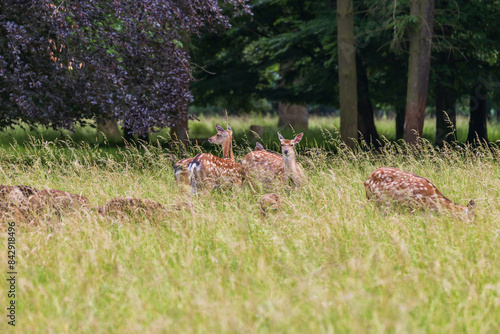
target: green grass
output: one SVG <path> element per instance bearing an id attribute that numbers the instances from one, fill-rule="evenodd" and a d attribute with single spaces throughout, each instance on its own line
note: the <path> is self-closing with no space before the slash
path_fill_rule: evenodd
<path id="1" fill-rule="evenodd" d="M 116 196 L 148 198 L 167 204 L 179 201 L 192 201 L 194 210 L 152 221 L 137 219 L 119 221 L 100 217 L 92 211 L 63 217 L 58 225 L 48 223 L 37 227 L 17 226 L 17 331 L 24 333 L 186 333 L 274 333 L 369 332 L 416 333 L 495 333 L 500 331 L 500 172 L 498 148 L 438 152 L 428 145 L 416 154 L 393 144 L 380 154 L 361 152 L 355 155 L 344 149 L 333 155 L 324 149 L 312 147 L 314 140 L 300 142 L 299 158 L 309 178 L 300 190 L 277 189 L 284 202 L 284 210 L 262 220 L 257 204 L 260 194 L 253 195 L 247 187 L 210 193 L 192 199 L 190 193 L 174 184 L 171 166 L 177 157 L 157 144 L 151 144 L 142 149 L 131 147 L 108 151 L 91 144 L 54 140 L 50 142 L 32 139 L 29 143 L 0 146 L 0 184 L 25 184 L 40 188 L 52 188 L 85 194 L 95 207 Z M 478 205 L 475 222 L 469 223 L 444 214 L 420 212 L 413 214 L 378 208 L 366 200 L 363 182 L 373 170 L 381 166 L 399 167 L 431 179 L 447 197 L 461 204 L 473 197 Z M 312 119 L 311 132 L 318 131 L 326 144 L 333 140 L 324 129 L 327 125 Z M 7 258 L 5 229 L 0 229 L 0 261 L 6 269 Z M 242 118 L 230 122 L 238 136 L 250 124 Z M 9 331 L 6 317 L 2 317 L 0 333 Z M 273 119 L 263 119 L 262 123 L 273 133 Z M 239 145 L 237 160 L 249 147 Z M 7 295 L 2 287 L 2 304 L 7 306 Z"/>
<path id="2" fill-rule="evenodd" d="M 265 129 L 262 137 L 256 139 L 273 149 L 279 150 L 276 132 L 281 131 L 286 137 L 296 133 L 292 129 L 288 128 L 277 129 L 278 116 L 267 116 L 261 117 L 249 115 L 224 117 L 207 116 L 199 115 L 199 121 L 189 121 L 190 139 L 207 138 L 215 133 L 214 124 L 219 124 L 223 126 L 230 125 L 234 131 L 236 143 L 245 146 L 253 146 L 256 140 L 249 129 L 251 125 L 261 125 Z M 31 144 L 34 139 L 42 139 L 46 141 L 70 141 L 79 142 L 84 141 L 90 145 L 97 145 L 108 150 L 108 152 L 115 152 L 115 146 L 104 138 L 98 138 L 95 128 L 87 127 L 79 127 L 72 133 L 68 131 L 57 131 L 40 127 L 32 131 L 26 131 L 19 127 L 13 129 L 0 132 L 0 146 L 7 147 L 11 145 L 19 144 L 18 150 L 24 152 L 24 146 Z M 306 132 L 305 146 L 332 149 L 338 146 L 340 122 L 339 117 L 328 117 L 312 116 L 309 119 L 309 128 Z M 381 118 L 374 120 L 379 134 L 383 140 L 393 141 L 396 139 L 394 119 Z M 459 115 L 457 119 L 457 140 L 464 143 L 467 138 L 469 122 L 468 118 Z M 423 137 L 432 143 L 435 141 L 435 119 L 427 118 L 424 126 Z M 169 129 L 165 129 L 149 136 L 152 142 L 168 146 L 170 141 Z M 494 121 L 488 124 L 488 138 L 490 142 L 500 141 L 500 123 Z M 203 150 L 211 149 L 210 145 L 206 144 L 201 146 Z"/>

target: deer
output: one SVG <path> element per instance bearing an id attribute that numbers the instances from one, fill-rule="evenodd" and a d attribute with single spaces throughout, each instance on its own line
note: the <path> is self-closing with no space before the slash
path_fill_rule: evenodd
<path id="1" fill-rule="evenodd" d="M 430 180 L 412 173 L 395 168 L 387 167 L 383 167 L 374 171 L 364 183 L 366 194 L 368 200 L 374 199 L 381 204 L 391 202 L 397 203 L 415 209 L 429 209 L 433 211 L 438 211 L 447 210 L 456 213 L 461 213 L 467 215 L 474 215 L 475 203 L 472 199 L 466 206 L 460 205 L 453 202 L 442 194 L 439 190 Z"/>
<path id="2" fill-rule="evenodd" d="M 290 140 L 284 139 L 282 135 L 278 132 L 278 137 L 281 143 L 282 155 L 266 151 L 258 146 L 255 151 L 249 153 L 242 159 L 242 173 L 245 178 L 256 177 L 258 180 L 266 182 L 273 178 L 278 178 L 285 182 L 291 180 L 295 187 L 299 187 L 301 186 L 304 175 L 302 168 L 296 161 L 294 146 L 302 140 L 303 133 L 298 134 L 294 139 Z"/>
<path id="3" fill-rule="evenodd" d="M 227 140 L 232 138 L 232 129 L 228 126 L 228 130 L 224 130 L 220 125 L 216 124 L 215 127 L 218 133 L 209 138 L 208 141 L 213 144 L 217 144 L 223 146 L 223 158 L 229 158 L 233 153 L 231 147 L 231 140 Z M 189 163 L 193 161 L 194 157 L 182 159 L 176 162 L 173 167 L 175 179 L 177 183 L 189 184 L 189 174 L 187 170 Z"/>
<path id="4" fill-rule="evenodd" d="M 195 156 L 191 162 L 189 163 L 187 168 L 189 176 L 189 181 L 193 194 L 196 194 L 198 185 L 212 188 L 221 186 L 224 184 L 232 184 L 241 185 L 241 167 L 239 163 L 235 162 L 232 146 L 232 130 L 230 126 L 228 126 L 224 136 L 220 132 L 216 136 L 222 135 L 221 136 L 220 140 L 224 142 L 224 158 L 219 158 L 209 153 L 201 153 Z M 221 137 L 226 136 L 225 139 Z"/>

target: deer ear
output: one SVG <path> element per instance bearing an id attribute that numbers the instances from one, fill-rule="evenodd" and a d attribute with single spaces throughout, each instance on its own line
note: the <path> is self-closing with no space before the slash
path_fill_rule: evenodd
<path id="1" fill-rule="evenodd" d="M 263 145 L 261 143 L 257 142 L 256 141 L 256 145 L 255 150 L 264 150 Z"/>
<path id="2" fill-rule="evenodd" d="M 282 135 L 278 132 L 277 133 L 280 141 L 283 141 L 284 139 Z"/>
<path id="3" fill-rule="evenodd" d="M 224 132 L 225 131 L 220 125 L 216 124 L 215 127 L 218 132 Z"/>
<path id="4" fill-rule="evenodd" d="M 233 134 L 233 132 L 230 126 L 228 124 L 227 126 L 227 130 L 232 134 Z"/>
<path id="5" fill-rule="evenodd" d="M 298 134 L 293 140 L 293 143 L 296 144 L 300 142 L 303 136 L 303 133 Z"/>
<path id="6" fill-rule="evenodd" d="M 474 200 L 472 199 L 468 202 L 467 206 L 469 209 L 474 210 L 476 208 L 476 204 Z"/>

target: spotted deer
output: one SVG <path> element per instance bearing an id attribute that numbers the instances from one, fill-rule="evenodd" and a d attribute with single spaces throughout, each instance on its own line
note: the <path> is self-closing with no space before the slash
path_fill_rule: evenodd
<path id="1" fill-rule="evenodd" d="M 220 125 L 216 124 L 215 127 L 218 133 L 209 138 L 208 141 L 213 144 L 217 144 L 223 146 L 223 158 L 229 158 L 233 153 L 231 147 L 231 140 L 227 140 L 232 138 L 232 130 L 228 125 L 228 130 L 224 130 Z M 193 161 L 194 157 L 182 159 L 175 163 L 173 167 L 175 179 L 177 183 L 189 184 L 189 174 L 187 170 L 189 163 Z"/>
<path id="2" fill-rule="evenodd" d="M 241 163 L 242 174 L 245 179 L 256 179 L 260 181 L 270 181 L 277 176 L 281 178 L 284 173 L 283 158 L 282 156 L 265 150 L 260 143 L 257 143 L 255 151 L 253 151 L 244 156 Z"/>
<path id="3" fill-rule="evenodd" d="M 428 209 L 438 211 L 445 209 L 456 213 L 473 214 L 475 207 L 475 202 L 472 200 L 465 206 L 457 204 L 446 198 L 430 180 L 411 173 L 395 168 L 383 167 L 374 171 L 364 183 L 368 200 L 374 198 L 379 204 L 390 202 L 397 203 L 409 207 L 413 209 L 418 208 Z"/>
<path id="4" fill-rule="evenodd" d="M 233 185 L 231 184 L 241 185 L 241 168 L 240 164 L 235 162 L 232 147 L 232 130 L 229 125 L 226 132 L 225 130 L 224 147 L 224 158 L 219 158 L 211 154 L 205 153 L 198 154 L 188 165 L 189 182 L 193 193 L 196 194 L 198 186 L 204 186 L 210 188 L 226 185 Z M 219 132 L 216 136 L 220 135 Z"/>
<path id="5" fill-rule="evenodd" d="M 296 161 L 295 156 L 294 145 L 301 141 L 303 133 L 301 133 L 291 140 L 285 140 L 279 132 L 278 135 L 281 143 L 282 155 L 280 155 L 267 151 L 262 148 L 247 154 L 242 161 L 242 173 L 245 178 L 255 178 L 260 181 L 266 182 L 271 181 L 274 177 L 286 182 L 290 179 L 296 187 L 300 187 L 304 176 L 301 166 Z"/>
<path id="6" fill-rule="evenodd" d="M 304 173 L 301 166 L 296 160 L 296 155 L 294 150 L 294 146 L 301 141 L 304 133 L 299 133 L 293 140 L 284 139 L 282 135 L 278 131 L 278 137 L 280 140 L 283 158 L 284 176 L 285 181 L 291 180 L 295 187 L 300 187 L 304 179 Z"/>

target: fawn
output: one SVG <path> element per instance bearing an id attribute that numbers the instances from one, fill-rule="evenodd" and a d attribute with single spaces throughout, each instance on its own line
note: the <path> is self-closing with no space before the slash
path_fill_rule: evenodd
<path id="1" fill-rule="evenodd" d="M 211 154 L 205 153 L 198 154 L 189 163 L 187 168 L 189 175 L 189 181 L 193 193 L 196 194 L 198 185 L 204 185 L 211 188 L 225 184 L 241 184 L 241 169 L 240 164 L 235 162 L 232 147 L 232 130 L 229 125 L 223 135 L 220 131 L 212 138 L 216 137 L 213 142 L 216 143 L 223 143 L 224 147 L 224 158 L 219 158 Z"/>
<path id="2" fill-rule="evenodd" d="M 217 144 L 223 146 L 223 158 L 233 158 L 234 161 L 233 153 L 231 147 L 231 140 L 227 140 L 232 138 L 232 130 L 228 125 L 228 130 L 224 130 L 220 125 L 216 124 L 215 127 L 218 133 L 209 138 L 208 141 L 213 144 Z M 182 159 L 176 162 L 173 167 L 176 182 L 179 183 L 189 184 L 189 176 L 187 168 L 190 162 L 193 161 L 194 157 Z"/>
<path id="3" fill-rule="evenodd" d="M 374 171 L 364 183 L 368 200 L 373 198 L 380 203 L 391 201 L 413 208 L 425 208 L 438 211 L 444 209 L 457 213 L 472 214 L 475 208 L 475 202 L 472 200 L 465 206 L 457 204 L 446 198 L 430 180 L 411 173 L 395 168 L 383 167 Z"/>
<path id="4" fill-rule="evenodd" d="M 265 150 L 257 145 L 256 150 L 247 154 L 243 159 L 241 164 L 242 168 L 242 173 L 244 177 L 254 177 L 261 181 L 266 182 L 273 178 L 277 177 L 285 181 L 291 179 L 296 187 L 300 187 L 303 179 L 303 172 L 301 167 L 296 161 L 293 146 L 302 140 L 303 133 L 301 133 L 292 140 L 285 140 L 279 132 L 278 134 L 282 149 L 282 156 Z"/>

